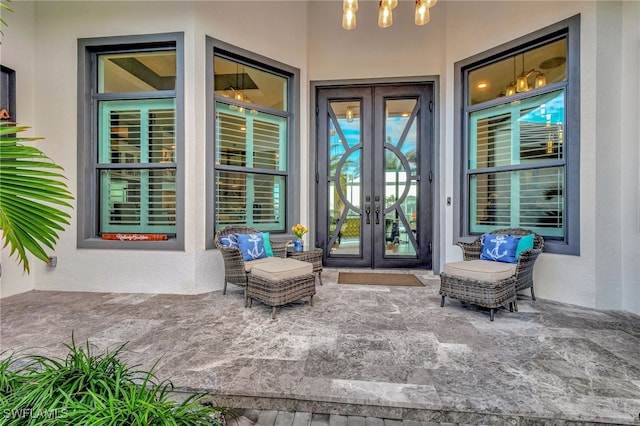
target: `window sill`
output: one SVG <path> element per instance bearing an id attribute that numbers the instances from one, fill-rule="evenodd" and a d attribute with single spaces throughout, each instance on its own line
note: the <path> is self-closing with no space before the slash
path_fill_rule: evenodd
<path id="1" fill-rule="evenodd" d="M 77 248 L 92 249 L 105 249 L 128 250 L 184 250 L 184 242 L 176 237 L 170 237 L 166 240 L 156 241 L 132 241 L 110 240 L 104 240 L 99 237 L 91 238 L 78 240 L 77 244 Z"/>

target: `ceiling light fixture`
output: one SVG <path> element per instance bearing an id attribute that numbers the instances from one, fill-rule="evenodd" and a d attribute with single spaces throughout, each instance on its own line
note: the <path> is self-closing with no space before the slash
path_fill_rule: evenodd
<path id="1" fill-rule="evenodd" d="M 505 90 L 505 95 L 507 96 L 511 96 L 515 94 L 516 92 L 516 83 L 515 79 L 516 71 L 516 60 L 514 55 L 513 59 L 514 67 L 513 76 L 514 74 L 514 80 L 511 81 Z"/>
<path id="2" fill-rule="evenodd" d="M 547 83 L 545 74 L 541 71 L 534 69 L 527 71 L 525 69 L 524 52 L 522 55 L 522 73 L 516 77 L 516 55 L 513 56 L 514 70 L 514 80 L 509 83 L 505 90 L 505 96 L 511 96 L 517 93 L 525 92 L 531 90 L 532 88 L 529 84 L 529 77 L 536 72 L 536 75 L 533 88 L 540 88 L 546 86 Z"/>
<path id="3" fill-rule="evenodd" d="M 554 143 L 552 140 L 548 140 L 546 143 L 546 154 L 553 154 L 554 152 Z"/>
<path id="4" fill-rule="evenodd" d="M 393 23 L 393 16 L 392 12 L 393 8 L 391 6 L 390 2 L 384 0 L 380 0 L 379 4 L 378 23 L 379 28 L 386 28 L 390 27 Z"/>
<path id="5" fill-rule="evenodd" d="M 537 72 L 534 84 L 534 88 L 538 88 L 542 87 L 546 85 L 546 78 L 544 74 L 540 71 L 533 69 L 526 71 L 524 69 L 525 66 L 524 61 L 524 52 L 522 55 L 522 73 L 518 76 L 516 86 L 516 91 L 519 93 L 528 91 L 532 88 L 529 86 L 528 79 L 530 75 Z"/>
<path id="6" fill-rule="evenodd" d="M 538 88 L 546 86 L 546 77 L 543 72 L 538 72 L 538 75 L 537 73 L 535 81 L 534 86 L 536 88 Z"/>
<path id="7" fill-rule="evenodd" d="M 429 9 L 426 4 L 426 0 L 416 0 L 415 15 L 415 25 L 424 25 L 430 21 L 430 16 Z"/>
<path id="8" fill-rule="evenodd" d="M 378 14 L 378 26 L 382 28 L 389 28 L 393 23 L 393 10 L 398 6 L 398 0 L 380 0 Z M 343 6 L 342 27 L 347 30 L 355 29 L 356 25 L 356 14 L 358 10 L 358 0 L 343 0 Z M 415 25 L 426 25 L 430 20 L 430 13 L 429 9 L 437 3 L 437 0 L 415 0 Z"/>
<path id="9" fill-rule="evenodd" d="M 516 84 L 516 91 L 519 92 L 529 91 L 530 89 L 528 83 L 528 79 L 529 75 L 533 72 L 533 70 L 526 72 L 524 70 L 524 54 L 522 54 L 522 73 L 518 76 Z"/>
<path id="10" fill-rule="evenodd" d="M 415 13 L 415 24 L 420 26 L 427 24 L 430 20 L 430 8 L 434 6 L 437 2 L 437 0 L 416 0 Z"/>
<path id="11" fill-rule="evenodd" d="M 346 119 L 348 123 L 353 122 L 354 118 L 354 115 L 352 107 L 347 107 L 346 112 Z"/>
<path id="12" fill-rule="evenodd" d="M 343 0 L 343 13 L 342 28 L 349 30 L 356 28 L 356 13 L 358 10 L 358 0 Z"/>

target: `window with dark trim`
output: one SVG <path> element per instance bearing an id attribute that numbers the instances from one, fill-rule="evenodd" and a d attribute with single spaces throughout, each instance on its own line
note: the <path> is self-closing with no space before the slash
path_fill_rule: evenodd
<path id="1" fill-rule="evenodd" d="M 142 36 L 79 39 L 79 164 L 85 179 L 79 178 L 79 228 L 78 245 L 82 247 L 134 247 L 175 249 L 183 246 L 182 192 L 183 136 L 183 33 Z"/>
<path id="2" fill-rule="evenodd" d="M 547 252 L 579 255 L 579 15 L 530 35 L 456 64 L 456 72 L 459 77 L 456 87 L 457 121 L 462 132 L 456 136 L 457 182 L 460 220 L 457 234 L 461 237 L 477 235 L 499 228 L 518 227 L 530 229 L 543 235 Z"/>
<path id="3" fill-rule="evenodd" d="M 208 125 L 210 129 L 211 200 L 211 210 L 208 216 L 212 234 L 221 228 L 230 225 L 244 225 L 275 233 L 286 233 L 298 203 L 299 179 L 294 179 L 298 172 L 298 131 L 296 123 L 298 70 L 288 66 L 209 38 L 208 43 L 211 86 L 208 112 Z"/>

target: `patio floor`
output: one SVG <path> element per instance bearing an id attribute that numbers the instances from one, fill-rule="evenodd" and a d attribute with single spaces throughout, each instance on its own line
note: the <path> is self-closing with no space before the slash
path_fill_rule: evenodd
<path id="1" fill-rule="evenodd" d="M 307 298 L 279 309 L 276 321 L 271 319 L 271 309 L 255 301 L 252 308 L 245 308 L 241 289 L 231 285 L 225 297 L 220 291 L 198 295 L 132 294 L 33 291 L 1 300 L 0 350 L 17 350 L 51 356 L 64 356 L 72 334 L 80 345 L 88 339 L 97 349 L 114 348 L 125 342 L 124 359 L 148 369 L 159 359 L 157 377 L 170 379 L 180 391 L 210 391 L 214 403 L 229 407 L 314 412 L 439 422 L 500 425 L 568 424 L 640 424 L 640 317 L 623 312 L 594 310 L 543 300 L 531 301 L 526 291 L 519 299 L 519 313 L 500 309 L 490 323 L 488 311 L 448 299 L 440 308 L 439 279 L 426 271 L 413 271 L 426 285 L 422 287 L 336 285 L 338 270 L 326 269 L 311 308 Z"/>

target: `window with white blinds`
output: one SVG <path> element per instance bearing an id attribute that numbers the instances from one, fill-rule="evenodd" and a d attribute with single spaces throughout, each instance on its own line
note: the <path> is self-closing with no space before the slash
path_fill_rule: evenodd
<path id="1" fill-rule="evenodd" d="M 185 173 L 184 150 L 184 33 L 173 32 L 78 39 L 78 51 L 81 55 L 78 65 L 78 214 L 78 247 L 87 248 L 174 250 L 182 250 L 185 244 L 184 225 L 185 194 L 183 190 Z"/>
<path id="2" fill-rule="evenodd" d="M 562 237 L 564 233 L 564 193 L 565 168 L 563 131 L 565 124 L 564 91 L 560 90 L 527 99 L 470 113 L 470 127 L 468 169 L 470 204 L 470 230 L 475 233 L 486 232 L 499 227 L 524 227 L 550 237 Z"/>
<path id="3" fill-rule="evenodd" d="M 215 179 L 216 185 L 217 227 L 238 224 L 244 224 L 260 229 L 269 230 L 284 227 L 285 205 L 284 199 L 286 180 L 286 152 L 287 122 L 286 118 L 257 112 L 246 115 L 223 103 L 216 103 L 216 168 Z"/>
<path id="4" fill-rule="evenodd" d="M 244 225 L 267 231 L 286 232 L 287 187 L 289 176 L 288 164 L 289 132 L 291 114 L 288 110 L 288 78 L 273 71 L 269 72 L 233 59 L 214 56 L 215 104 L 214 160 L 215 230 L 231 225 Z"/>
<path id="5" fill-rule="evenodd" d="M 176 180 L 175 101 L 171 99 L 150 99 L 148 100 L 134 100 L 100 101 L 99 106 L 99 149 L 98 153 L 100 222 L 100 232 L 139 233 L 157 233 L 176 234 Z"/>
<path id="6" fill-rule="evenodd" d="M 454 233 L 461 241 L 500 228 L 518 227 L 533 230 L 545 238 L 545 252 L 580 255 L 580 15 L 576 15 L 455 63 L 456 75 L 454 105 L 457 127 L 462 130 L 454 134 L 454 154 L 456 158 L 454 184 L 458 191 L 453 197 L 455 214 Z"/>

